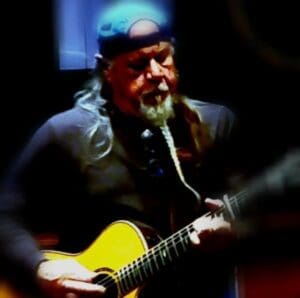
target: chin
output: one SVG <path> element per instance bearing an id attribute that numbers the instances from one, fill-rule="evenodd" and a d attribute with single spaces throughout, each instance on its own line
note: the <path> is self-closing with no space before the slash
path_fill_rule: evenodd
<path id="1" fill-rule="evenodd" d="M 164 126 L 169 118 L 174 117 L 173 102 L 171 95 L 169 95 L 163 99 L 159 104 L 153 105 L 147 105 L 142 102 L 141 101 L 140 108 L 140 114 L 143 119 L 147 122 L 154 126 Z"/>

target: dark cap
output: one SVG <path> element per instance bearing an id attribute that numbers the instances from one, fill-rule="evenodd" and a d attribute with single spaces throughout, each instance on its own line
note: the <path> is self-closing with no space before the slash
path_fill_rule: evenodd
<path id="1" fill-rule="evenodd" d="M 171 26 L 169 16 L 166 12 L 159 7 L 149 2 L 138 0 L 140 1 L 121 1 L 106 8 L 102 13 L 99 19 L 97 33 L 98 39 L 99 51 L 105 58 L 111 58 L 123 53 L 127 52 L 156 43 L 160 41 L 172 41 Z M 148 34 L 131 37 L 129 34 L 133 25 L 142 20 L 152 22 L 156 25 L 158 29 Z"/>

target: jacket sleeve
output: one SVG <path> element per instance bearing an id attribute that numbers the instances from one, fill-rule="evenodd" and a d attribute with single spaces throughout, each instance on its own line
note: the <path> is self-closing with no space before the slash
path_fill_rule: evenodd
<path id="1" fill-rule="evenodd" d="M 44 258 L 43 254 L 41 253 L 37 244 L 27 226 L 26 220 L 24 216 L 24 212 L 27 201 L 24 189 L 24 184 L 27 168 L 36 155 L 40 153 L 52 140 L 51 127 L 47 121 L 34 135 L 30 142 L 21 153 L 19 157 L 13 164 L 1 183 L 0 198 L 0 273 L 11 282 L 16 284 L 20 287 L 31 287 L 35 286 L 35 272 L 38 265 Z"/>

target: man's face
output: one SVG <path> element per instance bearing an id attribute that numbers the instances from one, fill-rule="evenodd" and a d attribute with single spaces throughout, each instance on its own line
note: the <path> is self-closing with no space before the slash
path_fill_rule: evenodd
<path id="1" fill-rule="evenodd" d="M 159 42 L 159 43 L 130 52 L 119 55 L 113 60 L 112 64 L 106 73 L 106 77 L 112 88 L 113 94 L 112 99 L 117 107 L 124 113 L 130 115 L 144 118 L 149 109 L 154 113 L 158 112 L 169 113 L 164 110 L 170 106 L 171 96 L 176 91 L 177 83 L 176 70 L 173 59 L 172 46 L 169 42 Z M 162 117 L 169 117 L 169 114 Z"/>

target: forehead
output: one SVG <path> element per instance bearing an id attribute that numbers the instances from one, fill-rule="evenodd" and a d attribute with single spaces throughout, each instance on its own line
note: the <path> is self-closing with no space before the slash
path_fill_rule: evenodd
<path id="1" fill-rule="evenodd" d="M 171 48 L 172 50 L 172 46 L 170 42 L 165 42 L 163 41 L 156 44 L 138 49 L 137 50 L 122 54 L 117 57 L 116 56 L 116 60 L 125 60 L 132 61 L 141 58 L 150 58 L 154 57 L 158 54 L 160 53 L 164 53 L 167 55 L 172 53 Z"/>

